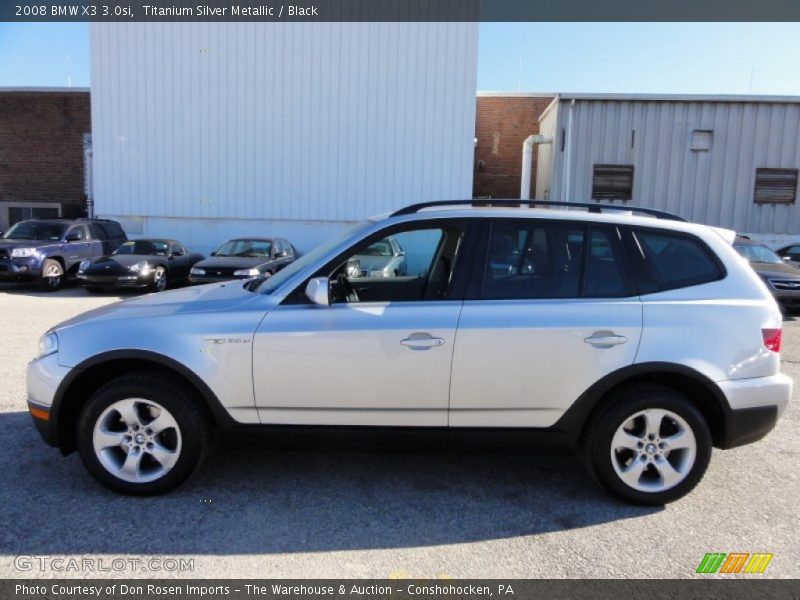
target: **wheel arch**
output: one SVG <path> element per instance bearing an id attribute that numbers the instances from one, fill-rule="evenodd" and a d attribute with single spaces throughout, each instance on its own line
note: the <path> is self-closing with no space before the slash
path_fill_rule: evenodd
<path id="1" fill-rule="evenodd" d="M 62 381 L 56 392 L 51 410 L 51 425 L 55 443 L 64 455 L 76 450 L 75 429 L 81 409 L 95 391 L 110 381 L 127 373 L 146 371 L 170 375 L 196 393 L 210 413 L 216 425 L 226 426 L 234 422 L 214 393 L 199 376 L 186 366 L 171 358 L 151 351 L 137 350 L 122 350 L 105 352 L 84 361 L 71 370 L 70 374 Z"/>
<path id="2" fill-rule="evenodd" d="M 658 384 L 676 391 L 686 396 L 702 414 L 710 429 L 715 447 L 725 447 L 727 416 L 730 410 L 727 400 L 719 387 L 710 379 L 696 370 L 684 365 L 662 362 L 647 362 L 628 366 L 613 372 L 597 382 L 584 392 L 565 415 L 553 427 L 569 433 L 575 443 L 580 441 L 594 415 L 603 410 L 616 392 L 623 388 L 642 383 Z"/>

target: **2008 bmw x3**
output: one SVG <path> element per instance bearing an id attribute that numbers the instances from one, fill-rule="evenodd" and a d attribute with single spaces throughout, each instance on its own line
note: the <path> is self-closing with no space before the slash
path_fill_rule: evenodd
<path id="1" fill-rule="evenodd" d="M 594 205 L 569 205 L 573 210 L 510 207 L 499 201 L 483 208 L 464 202 L 419 204 L 359 225 L 310 252 L 270 278 L 214 284 L 142 297 L 94 310 L 59 325 L 43 336 L 39 356 L 28 366 L 28 403 L 34 422 L 45 440 L 65 454 L 77 449 L 91 475 L 114 491 L 145 495 L 169 492 L 195 471 L 207 453 L 213 429 L 296 426 L 410 428 L 445 435 L 513 434 L 518 439 L 579 448 L 592 475 L 614 494 L 631 502 L 657 504 L 681 498 L 701 480 L 714 447 L 729 448 L 759 440 L 772 429 L 791 398 L 792 380 L 779 372 L 782 314 L 766 286 L 732 247 L 733 232 L 685 222 L 668 214 L 638 209 L 640 216 Z M 351 275 L 346 266 L 373 244 L 388 238 L 404 249 L 404 272 Z"/>

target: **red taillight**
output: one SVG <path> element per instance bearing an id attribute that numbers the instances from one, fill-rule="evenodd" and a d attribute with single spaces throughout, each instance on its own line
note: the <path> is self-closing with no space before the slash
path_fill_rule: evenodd
<path id="1" fill-rule="evenodd" d="M 769 350 L 775 352 L 780 352 L 781 340 L 781 329 L 766 328 L 762 330 L 762 335 L 764 346 Z"/>

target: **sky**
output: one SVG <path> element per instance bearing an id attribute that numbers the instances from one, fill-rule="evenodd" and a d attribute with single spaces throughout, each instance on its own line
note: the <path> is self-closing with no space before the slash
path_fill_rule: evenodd
<path id="1" fill-rule="evenodd" d="M 800 23 L 485 23 L 480 25 L 478 73 L 478 90 L 485 91 L 624 93 L 679 93 L 800 95 Z M 33 24 L 0 23 L 0 86 L 90 86 L 88 25 L 57 23 Z"/>

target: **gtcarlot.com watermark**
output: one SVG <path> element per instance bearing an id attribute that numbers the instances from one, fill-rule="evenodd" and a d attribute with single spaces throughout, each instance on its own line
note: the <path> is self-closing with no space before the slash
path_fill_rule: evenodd
<path id="1" fill-rule="evenodd" d="M 109 572 L 193 572 L 195 568 L 194 558 L 170 557 L 113 556 L 97 557 L 65 557 L 46 555 L 19 555 L 14 558 L 14 566 L 18 571 L 29 572 L 96 572 L 100 573 Z"/>

